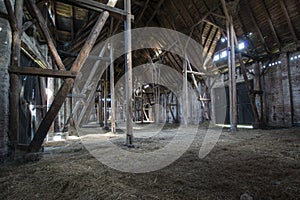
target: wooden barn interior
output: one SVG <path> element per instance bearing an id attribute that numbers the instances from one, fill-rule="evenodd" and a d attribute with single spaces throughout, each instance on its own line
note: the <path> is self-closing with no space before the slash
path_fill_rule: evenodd
<path id="1" fill-rule="evenodd" d="M 241 199 L 245 200 L 260 199 L 300 199 L 300 0 L 0 0 L 0 146 L 0 199 Z"/>

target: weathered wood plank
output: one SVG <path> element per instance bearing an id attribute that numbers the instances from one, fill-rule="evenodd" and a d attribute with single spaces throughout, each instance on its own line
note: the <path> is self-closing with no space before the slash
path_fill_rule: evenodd
<path id="1" fill-rule="evenodd" d="M 11 66 L 9 70 L 10 73 L 13 74 L 23 75 L 38 76 L 45 77 L 64 78 L 76 78 L 76 77 L 78 73 L 74 71 L 66 71 L 58 70 L 46 69 L 31 67 L 21 67 Z"/>

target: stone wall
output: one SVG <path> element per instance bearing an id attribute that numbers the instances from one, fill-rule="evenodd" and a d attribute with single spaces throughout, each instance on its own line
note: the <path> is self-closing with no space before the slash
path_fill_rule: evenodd
<path id="1" fill-rule="evenodd" d="M 11 46 L 11 32 L 9 23 L 7 20 L 0 18 L 0 81 L 0 114 L 1 112 L 0 121 L 0 163 L 4 162 L 8 155 L 8 145 L 9 117 L 9 80 L 8 67 L 10 62 Z M 3 1 L 0 1 L 0 8 L 1 12 L 7 12 L 3 9 L 5 8 Z"/>

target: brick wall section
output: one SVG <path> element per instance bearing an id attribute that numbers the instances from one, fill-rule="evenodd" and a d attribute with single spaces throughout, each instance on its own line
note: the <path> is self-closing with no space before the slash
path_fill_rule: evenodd
<path id="1" fill-rule="evenodd" d="M 287 55 L 283 55 L 277 60 L 281 60 L 281 65 L 271 66 L 269 71 L 265 74 L 264 78 L 265 104 L 265 110 L 267 125 L 271 126 L 280 127 L 290 127 L 294 124 L 295 125 L 300 125 L 300 84 L 299 86 L 300 78 L 300 59 L 290 61 L 291 79 L 292 90 L 292 94 L 290 93 L 289 86 L 290 88 L 288 73 L 287 60 L 292 58 L 291 57 L 300 55 L 300 52 L 296 52 L 298 53 L 291 54 L 290 58 L 287 57 Z M 292 109 L 294 113 L 294 118 L 292 123 Z M 291 95 L 293 99 L 293 105 L 291 105 Z"/>
<path id="2" fill-rule="evenodd" d="M 297 59 L 294 59 L 290 61 L 291 69 L 291 75 L 292 93 L 293 98 L 294 116 L 294 125 L 300 126 L 300 83 L 299 85 L 300 81 L 300 52 L 296 52 L 298 53 L 291 54 L 291 57 L 289 58 L 293 57 L 293 58 L 297 57 Z"/>
<path id="3" fill-rule="evenodd" d="M 9 80 L 8 67 L 10 62 L 11 46 L 11 33 L 10 26 L 7 20 L 0 18 L 0 81 L 0 136 L 0 163 L 2 163 L 6 160 L 8 153 L 8 145 L 7 147 L 8 142 L 9 114 Z M 0 8 L 1 12 L 7 12 L 3 9 L 5 8 L 3 1 L 0 1 Z"/>

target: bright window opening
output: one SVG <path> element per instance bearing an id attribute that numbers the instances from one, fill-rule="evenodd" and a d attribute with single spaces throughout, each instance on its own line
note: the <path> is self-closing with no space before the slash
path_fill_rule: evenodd
<path id="1" fill-rule="evenodd" d="M 222 51 L 220 57 L 223 58 L 227 57 L 227 51 L 223 51 L 223 53 Z"/>
<path id="2" fill-rule="evenodd" d="M 215 61 L 219 61 L 220 59 L 220 55 L 218 54 L 216 54 L 213 59 Z"/>
<path id="3" fill-rule="evenodd" d="M 243 50 L 245 48 L 245 44 L 246 43 L 243 42 L 239 43 L 238 48 L 239 50 Z"/>

